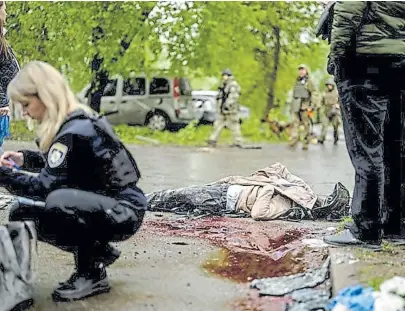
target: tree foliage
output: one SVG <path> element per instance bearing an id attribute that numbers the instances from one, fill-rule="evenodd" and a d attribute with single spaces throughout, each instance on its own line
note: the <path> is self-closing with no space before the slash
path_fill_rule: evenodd
<path id="1" fill-rule="evenodd" d="M 179 67 L 185 63 L 197 73 L 201 75 L 219 75 L 221 69 L 229 67 L 235 74 L 242 87 L 242 101 L 256 111 L 262 111 L 271 95 L 283 102 L 288 91 L 292 86 L 297 73 L 297 66 L 302 63 L 306 63 L 313 69 L 324 69 L 326 61 L 327 45 L 315 39 L 313 30 L 318 20 L 322 7 L 315 2 L 286 2 L 282 1 L 268 2 L 225 2 L 207 1 L 205 2 L 196 2 L 186 10 L 176 11 L 170 15 L 175 16 L 175 23 L 161 25 L 163 33 L 168 35 L 168 50 L 177 57 L 172 59 L 173 67 Z M 277 41 L 280 49 L 278 57 L 278 65 L 274 66 Z M 273 92 L 269 89 L 274 78 L 275 88 Z M 301 42 L 304 35 L 307 42 Z M 274 69 L 278 70 L 275 76 Z"/>
<path id="2" fill-rule="evenodd" d="M 46 61 L 65 71 L 76 89 L 91 81 L 90 63 L 96 53 L 104 59 L 102 67 L 108 69 L 110 74 L 127 74 L 132 70 L 143 70 L 150 67 L 151 55 L 160 53 L 161 43 L 156 32 L 152 31 L 154 27 L 154 20 L 148 17 L 155 5 L 155 2 L 131 2 L 61 1 L 55 2 L 33 1 L 19 2 L 9 2 L 7 6 L 8 15 L 7 30 L 7 37 L 19 59 L 23 63 L 35 59 Z M 93 33 L 96 28 L 101 28 L 103 32 L 95 45 Z M 123 39 L 130 45 L 124 54 L 121 43 Z"/>
<path id="3" fill-rule="evenodd" d="M 100 68 L 111 74 L 127 75 L 130 71 L 155 72 L 157 60 L 167 59 L 170 73 L 186 74 L 191 77 L 218 76 L 223 68 L 231 68 L 242 87 L 241 102 L 261 114 L 267 105 L 272 105 L 274 100 L 283 102 L 297 75 L 297 66 L 301 63 L 306 63 L 314 70 L 325 68 L 327 48 L 324 43 L 315 40 L 313 32 L 321 10 L 317 2 L 286 1 L 230 2 L 207 1 L 203 2 L 144 2 L 124 1 L 108 2 L 62 1 L 50 2 L 40 1 L 8 2 L 7 36 L 21 63 L 36 59 L 47 61 L 63 70 L 70 79 L 74 89 L 78 90 L 95 78 L 89 66 L 96 56 L 103 60 Z M 301 40 L 305 34 L 306 41 Z"/>

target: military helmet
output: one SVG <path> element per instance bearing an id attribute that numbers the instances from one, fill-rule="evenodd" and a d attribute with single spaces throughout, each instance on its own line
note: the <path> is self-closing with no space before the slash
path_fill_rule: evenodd
<path id="1" fill-rule="evenodd" d="M 222 75 L 225 75 L 232 76 L 232 71 L 229 69 L 225 69 L 222 71 Z"/>
<path id="2" fill-rule="evenodd" d="M 325 85 L 330 85 L 335 86 L 335 83 L 333 79 L 331 78 L 329 78 L 325 83 Z"/>

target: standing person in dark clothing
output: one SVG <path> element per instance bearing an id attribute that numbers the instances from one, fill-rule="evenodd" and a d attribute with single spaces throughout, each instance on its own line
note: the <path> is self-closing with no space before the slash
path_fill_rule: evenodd
<path id="1" fill-rule="evenodd" d="M 405 2 L 356 1 L 350 2 L 340 1 L 335 3 L 331 41 L 331 48 L 328 72 L 334 75 L 341 100 L 342 119 L 347 148 L 355 170 L 355 183 L 352 202 L 352 214 L 354 222 L 348 229 L 339 234 L 325 238 L 325 242 L 336 245 L 354 245 L 379 249 L 383 235 L 388 238 L 401 236 L 401 209 L 404 201 L 401 192 L 401 183 L 403 184 L 403 166 L 401 160 L 404 153 L 402 141 L 404 140 L 404 130 L 403 126 L 405 101 L 403 95 L 405 88 L 404 75 L 405 77 Z"/>
<path id="2" fill-rule="evenodd" d="M 116 135 L 108 122 L 85 106 L 77 104 L 74 94 L 59 72 L 47 63 L 35 61 L 26 65 L 9 84 L 8 93 L 12 101 L 22 105 L 24 114 L 38 121 L 39 152 L 24 150 L 18 152 L 6 151 L 0 159 L 0 185 L 19 197 L 18 202 L 10 211 L 10 221 L 31 220 L 35 221 L 39 238 L 43 241 L 74 253 L 76 264 L 76 271 L 69 280 L 61 284 L 53 293 L 54 300 L 60 301 L 76 300 L 110 290 L 105 267 L 113 263 L 119 256 L 120 252 L 111 245 L 109 241 L 121 241 L 129 238 L 140 228 L 147 205 L 143 192 L 136 186 L 140 176 L 135 160 Z M 28 175 L 9 168 L 16 165 L 27 171 L 41 170 L 38 176 Z"/>

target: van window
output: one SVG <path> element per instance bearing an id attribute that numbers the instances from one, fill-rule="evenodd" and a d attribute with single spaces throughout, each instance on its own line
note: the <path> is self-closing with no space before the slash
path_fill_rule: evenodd
<path id="1" fill-rule="evenodd" d="M 144 78 L 130 78 L 124 81 L 123 91 L 124 96 L 128 95 L 135 96 L 140 96 L 145 95 L 146 91 L 146 79 Z"/>
<path id="2" fill-rule="evenodd" d="M 149 93 L 150 95 L 165 94 L 169 94 L 170 92 L 170 84 L 168 80 L 164 78 L 153 78 L 150 84 Z"/>
<path id="3" fill-rule="evenodd" d="M 117 85 L 117 79 L 113 80 L 109 80 L 109 81 L 103 93 L 103 96 L 114 96 L 116 95 Z"/>

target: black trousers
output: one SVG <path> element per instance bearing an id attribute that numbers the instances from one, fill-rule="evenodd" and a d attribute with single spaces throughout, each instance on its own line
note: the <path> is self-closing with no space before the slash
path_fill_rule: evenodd
<path id="1" fill-rule="evenodd" d="M 89 261 L 93 251 L 105 245 L 111 241 L 122 241 L 127 239 L 134 235 L 140 227 L 143 221 L 145 210 L 141 209 L 137 210 L 132 208 L 123 201 L 117 201 L 116 199 L 93 193 L 72 189 L 62 189 L 51 192 L 48 196 L 44 205 L 38 206 L 32 204 L 22 203 L 11 209 L 9 217 L 11 221 L 32 220 L 35 222 L 39 240 L 50 244 L 67 251 L 80 251 L 85 254 Z"/>
<path id="2" fill-rule="evenodd" d="M 340 64 L 341 69 L 336 79 L 341 102 L 342 119 L 347 149 L 355 171 L 355 183 L 352 202 L 352 214 L 355 225 L 352 229 L 352 233 L 358 238 L 371 241 L 381 240 L 382 230 L 387 234 L 399 234 L 401 229 L 401 221 L 404 205 L 402 186 L 404 182 L 404 165 L 403 161 L 404 153 L 404 111 L 405 69 L 401 59 L 377 57 L 360 57 L 354 61 Z"/>

